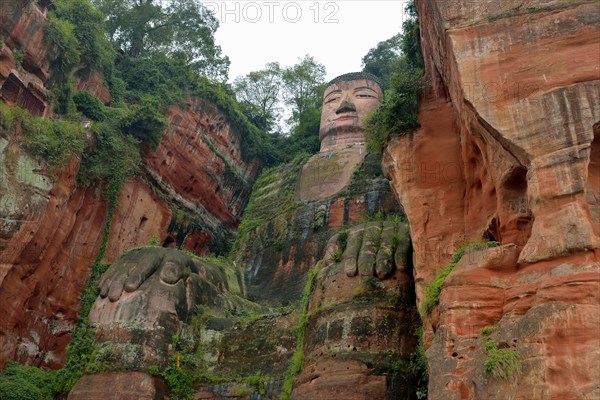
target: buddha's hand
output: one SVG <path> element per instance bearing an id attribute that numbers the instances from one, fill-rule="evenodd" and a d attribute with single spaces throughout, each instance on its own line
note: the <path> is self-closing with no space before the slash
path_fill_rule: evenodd
<path id="1" fill-rule="evenodd" d="M 324 264 L 341 263 L 347 276 L 351 277 L 359 274 L 363 276 L 376 276 L 380 279 L 385 279 L 393 274 L 395 268 L 403 270 L 407 267 L 409 254 L 410 238 L 407 224 L 403 222 L 385 221 L 381 222 L 369 222 L 343 230 L 329 240 L 323 260 Z"/>

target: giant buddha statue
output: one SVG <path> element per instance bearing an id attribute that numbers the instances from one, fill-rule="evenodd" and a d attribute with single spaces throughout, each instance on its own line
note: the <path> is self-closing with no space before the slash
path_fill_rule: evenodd
<path id="1" fill-rule="evenodd" d="M 203 341 L 202 346 L 212 351 L 204 362 L 211 373 L 253 374 L 258 370 L 276 378 L 284 375 L 294 350 L 286 318 L 274 317 L 263 330 L 252 327 L 241 336 L 231 321 L 239 314 L 265 312 L 267 307 L 298 306 L 304 287 L 311 280 L 309 270 L 319 269 L 309 304 L 311 314 L 304 339 L 305 367 L 295 386 L 294 398 L 335 398 L 339 390 L 356 380 L 355 391 L 366 398 L 382 398 L 388 394 L 402 397 L 412 389 L 401 382 L 402 371 L 393 369 L 394 362 L 401 358 L 406 361 L 417 344 L 412 325 L 417 318 L 414 308 L 406 308 L 413 293 L 408 228 L 381 169 L 379 155 L 366 152 L 362 125 L 366 115 L 378 106 L 382 98 L 382 86 L 374 75 L 363 73 L 351 73 L 334 78 L 325 90 L 320 130 L 321 149 L 317 154 L 267 171 L 257 180 L 229 262 L 196 259 L 175 249 L 141 248 L 126 253 L 101 277 L 100 294 L 90 314 L 90 321 L 98 329 L 97 344 L 101 349 L 117 349 L 124 369 L 138 369 L 152 365 L 169 368 L 176 347 L 171 338 Z M 204 324 L 200 337 L 186 328 L 200 311 Z M 245 342 L 263 343 L 259 346 L 239 346 L 239 337 Z M 322 372 L 322 365 L 333 368 Z M 264 334 L 272 338 L 265 342 Z"/>
<path id="2" fill-rule="evenodd" d="M 378 107 L 383 95 L 382 86 L 378 78 L 371 74 L 358 72 L 342 75 L 332 80 L 324 92 L 323 104 L 319 134 L 319 138 L 321 143 L 320 152 L 311 158 L 304 166 L 300 186 L 300 199 L 305 200 L 320 200 L 334 195 L 348 185 L 355 170 L 365 157 L 365 141 L 363 133 L 363 123 L 367 115 Z"/>

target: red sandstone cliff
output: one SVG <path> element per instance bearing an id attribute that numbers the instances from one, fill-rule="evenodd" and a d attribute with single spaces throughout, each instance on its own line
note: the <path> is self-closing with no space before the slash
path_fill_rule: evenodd
<path id="1" fill-rule="evenodd" d="M 80 307 L 79 296 L 87 284 L 91 265 L 99 251 L 108 211 L 99 187 L 79 188 L 76 180 L 80 160 L 73 160 L 52 178 L 44 165 L 30 156 L 21 146 L 19 130 L 0 136 L 0 366 L 10 359 L 56 368 L 64 362 L 65 351 Z M 172 106 L 166 116 L 170 123 L 158 150 L 144 154 L 144 178 L 130 179 L 121 191 L 111 222 L 105 261 L 113 261 L 127 249 L 145 244 L 154 236 L 167 246 L 179 245 L 197 254 L 206 254 L 227 246 L 239 221 L 258 167 L 241 160 L 240 137 L 214 105 L 199 99 L 190 99 L 186 108 Z M 38 117 L 51 114 L 45 83 L 49 76 L 49 56 L 42 42 L 46 10 L 32 3 L 24 7 L 16 2 L 14 12 L 0 14 L 0 36 L 4 38 L 0 56 L 0 100 L 9 105 L 19 105 Z M 110 101 L 110 95 L 99 74 L 92 73 L 78 79 L 78 88 L 88 90 L 106 102 Z M 14 55 L 20 48 L 23 52 L 23 60 L 19 66 Z"/>
<path id="2" fill-rule="evenodd" d="M 419 304 L 423 300 L 424 288 L 450 260 L 453 252 L 464 243 L 482 238 L 499 241 L 502 247 L 465 256 L 443 284 L 440 303 L 427 320 L 430 369 L 429 398 L 438 399 L 510 398 L 588 399 L 600 397 L 600 320 L 599 181 L 600 143 L 600 77 L 598 3 L 547 1 L 478 2 L 417 0 L 421 26 L 422 45 L 430 87 L 422 93 L 419 108 L 420 130 L 391 140 L 383 160 L 394 189 L 409 218 L 415 253 L 415 274 Z M 503 381 L 484 373 L 481 327 L 495 324 L 493 336 L 501 346 L 519 351 L 523 370 L 513 381 Z"/>

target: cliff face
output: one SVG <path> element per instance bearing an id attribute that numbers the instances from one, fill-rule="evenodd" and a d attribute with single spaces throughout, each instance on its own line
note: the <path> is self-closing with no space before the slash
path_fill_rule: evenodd
<path id="1" fill-rule="evenodd" d="M 29 154 L 25 148 L 20 127 L 0 133 L 0 306 L 0 367 L 8 359 L 56 368 L 64 362 L 65 351 L 80 308 L 80 295 L 87 284 L 92 263 L 98 255 L 108 214 L 108 207 L 99 185 L 88 188 L 79 187 L 76 182 L 81 160 L 75 159 L 56 171 L 50 171 L 44 163 Z M 144 154 L 143 175 L 127 181 L 120 194 L 111 221 L 104 261 L 111 262 L 128 249 L 148 243 L 153 236 L 167 247 L 179 246 L 197 254 L 207 254 L 227 248 L 246 202 L 258 165 L 245 162 L 241 159 L 240 136 L 213 104 L 193 97 L 185 108 L 172 105 L 166 116 L 170 124 L 158 149 Z M 19 105 L 35 116 L 48 116 L 52 112 L 45 85 L 50 76 L 49 65 L 52 59 L 43 41 L 47 11 L 33 2 L 12 3 L 0 15 L 0 36 L 4 37 L 0 51 L 0 100 L 9 106 Z M 99 73 L 76 73 L 77 88 L 90 91 L 106 103 L 110 101 L 110 95 Z M 94 145 L 88 130 L 87 143 Z"/>
<path id="2" fill-rule="evenodd" d="M 258 163 L 248 163 L 242 159 L 241 136 L 228 122 L 222 113 L 212 103 L 196 98 L 190 98 L 185 108 L 171 106 L 166 115 L 170 123 L 157 150 L 144 155 L 144 170 L 151 184 L 163 197 L 168 198 L 173 210 L 178 214 L 188 216 L 181 218 L 174 218 L 168 235 L 159 237 L 165 245 L 174 243 L 200 255 L 226 252 L 235 235 L 235 229 L 239 223 L 250 193 L 251 187 L 259 167 Z"/>
<path id="3" fill-rule="evenodd" d="M 383 159 L 394 190 L 408 216 L 415 253 L 415 275 L 419 305 L 423 303 L 425 286 L 448 264 L 455 249 L 470 241 L 483 239 L 499 241 L 500 248 L 477 251 L 464 257 L 443 284 L 439 304 L 427 318 L 430 368 L 429 397 L 436 399 L 481 398 L 594 398 L 600 395 L 598 362 L 600 338 L 598 285 L 600 280 L 598 151 L 600 136 L 599 69 L 597 50 L 600 44 L 597 3 L 548 1 L 483 2 L 422 0 L 417 2 L 429 88 L 422 93 L 419 106 L 420 129 L 391 141 Z M 485 339 L 495 339 L 500 349 L 518 350 L 521 370 L 506 381 L 485 372 L 484 362 L 490 360 L 490 351 L 483 351 Z M 479 332 L 485 325 L 496 325 L 489 338 Z"/>

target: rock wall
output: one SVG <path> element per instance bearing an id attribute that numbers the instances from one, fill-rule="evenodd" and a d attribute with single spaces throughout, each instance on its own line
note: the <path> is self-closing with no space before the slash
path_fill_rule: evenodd
<path id="1" fill-rule="evenodd" d="M 64 352 L 77 316 L 80 294 L 87 283 L 91 264 L 96 258 L 101 242 L 108 211 L 99 186 L 86 189 L 76 186 L 80 160 L 74 160 L 54 178 L 44 164 L 28 155 L 22 148 L 19 130 L 0 139 L 1 193 L 0 208 L 3 232 L 0 237 L 0 295 L 3 317 L 0 326 L 0 339 L 3 348 L 0 364 L 9 358 L 57 368 L 64 360 Z M 166 247 L 180 247 L 197 254 L 207 254 L 227 248 L 232 239 L 258 166 L 244 163 L 239 157 L 239 139 L 236 132 L 227 137 L 230 127 L 214 106 L 201 100 L 189 100 L 196 106 L 185 111 L 173 106 L 168 116 L 171 123 L 157 152 L 144 155 L 146 176 L 132 179 L 123 186 L 112 218 L 104 261 L 112 262 L 126 250 L 148 243 L 153 237 Z M 200 119 L 204 122 L 214 120 L 221 124 L 211 130 L 219 142 L 210 147 L 198 132 Z M 223 170 L 230 167 L 233 172 L 229 175 Z"/>
<path id="2" fill-rule="evenodd" d="M 190 98 L 185 107 L 174 105 L 170 107 L 166 115 L 169 121 L 169 128 L 164 132 L 162 141 L 156 151 L 149 151 L 144 154 L 144 170 L 150 184 L 164 198 L 168 199 L 172 209 L 177 210 L 170 227 L 168 235 L 160 235 L 161 243 L 182 246 L 198 255 L 207 255 L 213 252 L 219 254 L 226 253 L 232 242 L 259 168 L 258 162 L 246 162 L 242 159 L 241 140 L 241 133 L 231 127 L 224 115 L 210 102 L 196 98 Z"/>
<path id="3" fill-rule="evenodd" d="M 79 296 L 87 284 L 91 265 L 98 255 L 108 212 L 101 186 L 82 188 L 76 184 L 80 161 L 76 159 L 58 171 L 49 171 L 44 163 L 28 154 L 24 149 L 20 126 L 12 132 L 0 132 L 0 347 L 0 367 L 9 359 L 56 368 L 64 362 L 65 351 L 80 308 Z M 172 106 L 166 116 L 170 123 L 158 150 L 144 153 L 143 175 L 127 182 L 121 192 L 112 218 L 104 260 L 111 263 L 126 250 L 148 243 L 154 236 L 165 247 L 181 247 L 197 254 L 226 251 L 231 242 L 259 165 L 242 161 L 240 133 L 234 130 L 215 106 L 202 99 L 189 99 L 186 107 Z M 17 1 L 1 6 L 0 23 L 0 100 L 7 105 L 24 107 L 34 116 L 46 117 L 53 115 L 45 86 L 51 74 L 49 67 L 54 55 L 50 54 L 43 41 L 47 10 L 33 2 Z M 88 90 L 106 103 L 110 101 L 110 94 L 99 73 L 77 71 L 76 88 Z M 87 138 L 88 146 L 94 146 L 90 133 Z"/>
<path id="4" fill-rule="evenodd" d="M 449 262 L 454 251 L 463 244 L 482 239 L 499 241 L 501 247 L 466 255 L 443 284 L 439 304 L 427 318 L 430 368 L 429 399 L 514 398 L 597 398 L 600 394 L 598 299 L 600 281 L 598 161 L 600 63 L 596 55 L 600 41 L 597 3 L 584 1 L 528 1 L 484 2 L 419 0 L 417 4 L 429 87 L 420 96 L 419 113 L 420 129 L 392 140 L 386 150 L 383 164 L 408 218 L 415 250 L 415 273 L 418 303 L 422 303 L 426 286 Z M 501 349 L 515 349 L 520 355 L 521 372 L 504 381 L 485 371 L 484 335 L 479 330 L 486 325 L 496 326 L 491 335 Z"/>

